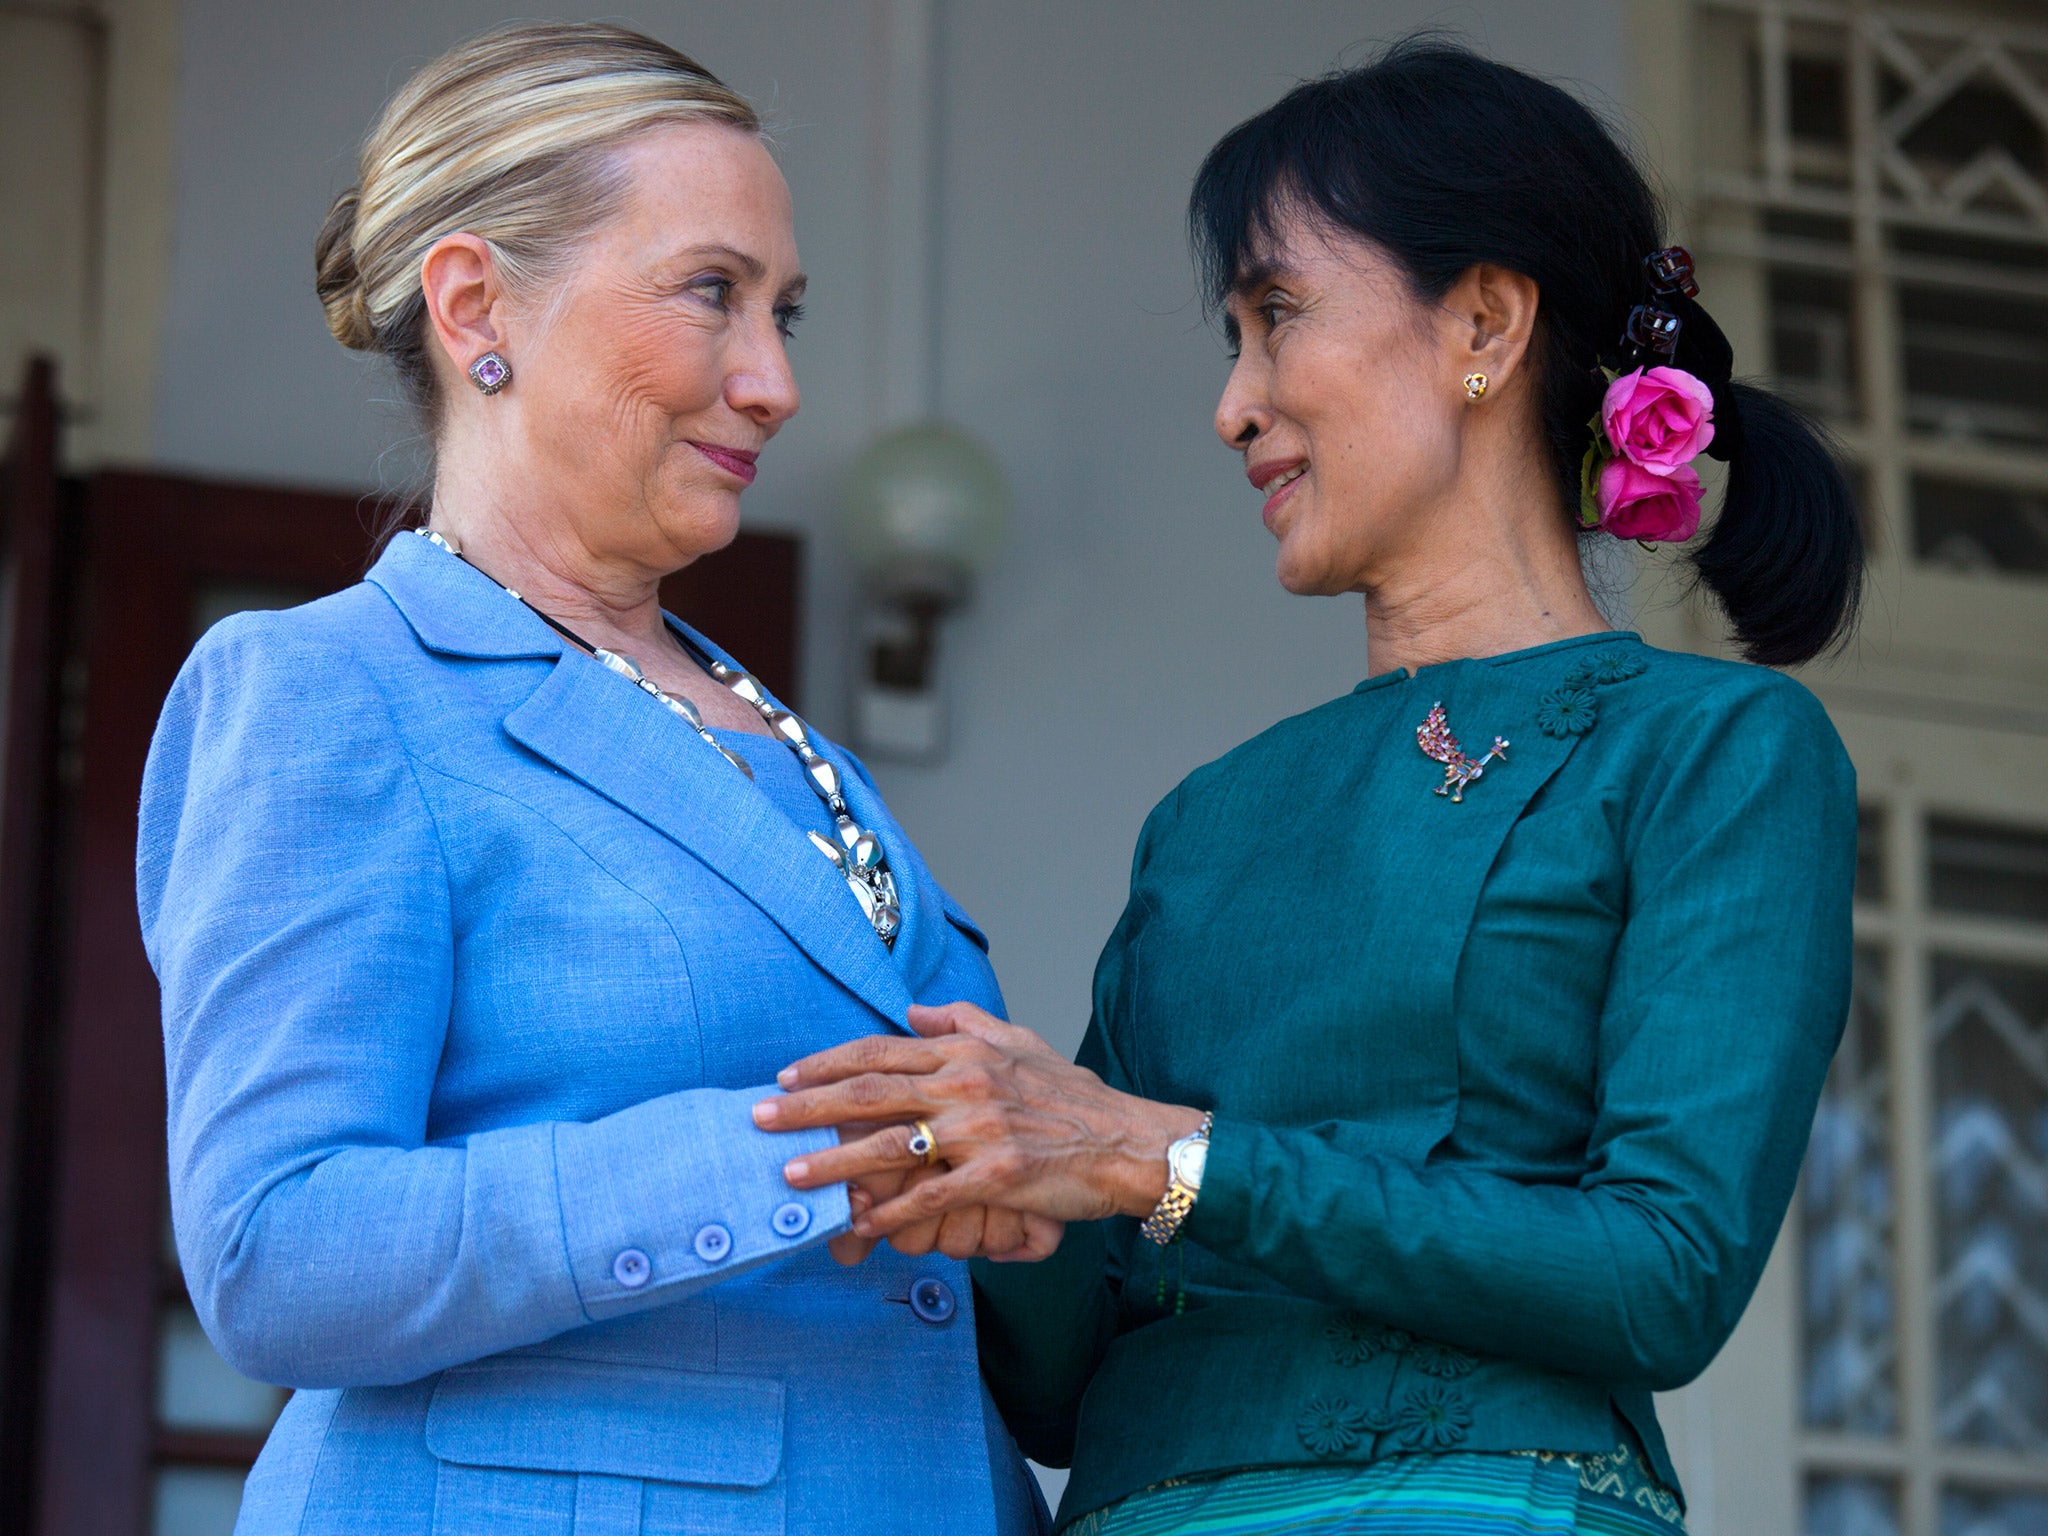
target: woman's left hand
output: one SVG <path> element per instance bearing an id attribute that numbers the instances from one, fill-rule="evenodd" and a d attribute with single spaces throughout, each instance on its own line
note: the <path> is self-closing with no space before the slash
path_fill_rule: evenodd
<path id="1" fill-rule="evenodd" d="M 879 1238 L 976 1204 L 1063 1221 L 1149 1214 L 1168 1188 L 1167 1146 L 1201 1126 L 1201 1111 L 1149 1101 L 1111 1088 L 1092 1072 L 1068 1062 L 1032 1031 L 1000 1021 L 969 1003 L 934 1008 L 912 1007 L 908 1020 L 920 1039 L 872 1035 L 801 1060 L 778 1075 L 785 1094 L 756 1105 L 755 1120 L 764 1130 L 781 1131 L 888 1121 L 901 1122 L 792 1161 L 784 1171 L 791 1185 L 806 1189 L 923 1164 L 908 1148 L 911 1120 L 929 1124 L 946 1170 L 910 1184 L 854 1220 L 855 1234 Z"/>
<path id="2" fill-rule="evenodd" d="M 1056 1252 L 1064 1234 L 1064 1223 L 1005 1209 L 970 1204 L 949 1210 L 942 1216 L 913 1223 L 887 1234 L 890 1246 L 909 1258 L 937 1251 L 956 1259 L 984 1258 L 997 1263 L 1041 1261 Z M 870 1208 L 937 1174 L 939 1170 L 920 1167 L 908 1173 L 894 1171 L 864 1175 L 848 1184 L 850 1216 L 856 1223 Z M 840 1264 L 851 1267 L 863 1262 L 882 1239 L 850 1230 L 830 1240 L 827 1247 Z"/>

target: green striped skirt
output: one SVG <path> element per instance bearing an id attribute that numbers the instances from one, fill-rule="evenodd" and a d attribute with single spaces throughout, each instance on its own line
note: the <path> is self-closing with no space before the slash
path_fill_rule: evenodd
<path id="1" fill-rule="evenodd" d="M 1583 1456 L 1544 1453 L 1407 1455 L 1358 1466 L 1281 1468 L 1169 1483 L 1142 1491 L 1069 1524 L 1062 1536 L 1684 1536 L 1680 1503 L 1625 1445 L 1611 1455 Z"/>

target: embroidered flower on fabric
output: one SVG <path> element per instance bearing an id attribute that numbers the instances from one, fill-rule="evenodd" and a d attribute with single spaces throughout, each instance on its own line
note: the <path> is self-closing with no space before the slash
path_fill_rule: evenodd
<path id="1" fill-rule="evenodd" d="M 1408 1356 L 1416 1369 L 1428 1375 L 1446 1380 L 1454 1380 L 1469 1374 L 1478 1363 L 1475 1357 L 1453 1347 L 1430 1341 L 1419 1341 Z"/>
<path id="2" fill-rule="evenodd" d="M 1380 1353 L 1384 1345 L 1382 1329 L 1360 1314 L 1348 1312 L 1325 1326 L 1324 1335 L 1334 1360 L 1340 1365 L 1355 1366 L 1365 1363 Z"/>
<path id="3" fill-rule="evenodd" d="M 1645 669 L 1645 663 L 1641 657 L 1626 651 L 1606 651 L 1592 658 L 1586 666 L 1590 679 L 1595 685 L 1608 686 L 1627 681 L 1641 674 Z"/>
<path id="4" fill-rule="evenodd" d="M 1333 1457 L 1354 1449 L 1368 1429 L 1368 1415 L 1344 1399 L 1318 1397 L 1309 1401 L 1297 1419 L 1297 1433 L 1306 1447 L 1318 1456 Z"/>
<path id="5" fill-rule="evenodd" d="M 1404 1353 L 1415 1343 L 1414 1336 L 1405 1330 L 1390 1327 L 1382 1330 L 1380 1336 L 1381 1347 L 1391 1353 Z"/>
<path id="6" fill-rule="evenodd" d="M 1616 650 L 1604 652 L 1581 659 L 1566 674 L 1562 686 L 1569 689 L 1585 689 L 1615 685 L 1640 675 L 1647 668 L 1642 658 L 1629 652 Z"/>
<path id="7" fill-rule="evenodd" d="M 1588 689 L 1564 687 L 1552 691 L 1541 700 L 1537 721 L 1540 729 L 1547 735 L 1560 738 L 1581 735 L 1590 730 L 1597 721 L 1597 710 L 1593 695 Z"/>
<path id="8" fill-rule="evenodd" d="M 1414 1450 L 1444 1450 L 1464 1440 L 1472 1422 L 1471 1411 L 1462 1393 L 1455 1388 L 1436 1382 L 1429 1382 L 1410 1390 L 1398 1417 L 1397 1426 L 1402 1442 Z"/>

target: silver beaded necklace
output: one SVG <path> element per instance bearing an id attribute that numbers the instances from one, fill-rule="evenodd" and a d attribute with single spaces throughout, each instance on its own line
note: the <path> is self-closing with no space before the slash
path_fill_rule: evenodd
<path id="1" fill-rule="evenodd" d="M 807 828 L 808 839 L 840 873 L 883 944 L 891 948 L 901 929 L 901 902 L 877 834 L 860 826 L 849 813 L 840 769 L 813 748 L 804 721 L 776 705 L 755 677 L 708 657 L 697 657 L 712 677 L 753 708 L 775 736 L 797 757 L 812 787 L 834 820 L 838 842 Z M 589 643 L 503 583 L 495 584 L 606 668 L 620 674 L 686 722 L 695 734 L 751 780 L 750 765 L 715 739 L 692 700 L 669 694 L 648 678 L 632 658 Z M 447 539 L 427 528 L 414 531 L 445 552 L 469 563 Z"/>

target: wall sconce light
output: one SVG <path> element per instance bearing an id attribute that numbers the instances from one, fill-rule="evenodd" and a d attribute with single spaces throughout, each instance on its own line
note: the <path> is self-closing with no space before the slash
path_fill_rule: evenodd
<path id="1" fill-rule="evenodd" d="M 991 453 L 969 434 L 942 422 L 922 422 L 890 431 L 869 446 L 853 467 L 846 487 L 844 533 L 865 578 L 857 618 L 853 729 L 862 751 L 906 761 L 936 762 L 945 749 L 944 715 L 938 677 L 939 631 L 944 618 L 964 605 L 1000 541 L 1008 508 L 1006 483 Z"/>

